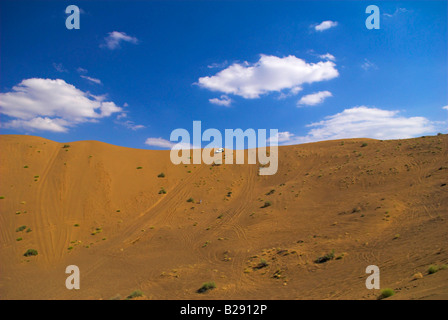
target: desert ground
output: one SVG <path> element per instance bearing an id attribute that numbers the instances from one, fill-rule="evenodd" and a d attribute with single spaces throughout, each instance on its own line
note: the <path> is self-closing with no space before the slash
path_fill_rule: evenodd
<path id="1" fill-rule="evenodd" d="M 0 299 L 125 299 L 134 291 L 141 291 L 146 299 L 377 299 L 381 290 L 365 288 L 366 266 L 379 266 L 381 288 L 392 288 L 396 294 L 388 299 L 448 299 L 448 181 L 448 135 L 442 135 L 400 140 L 349 139 L 279 147 L 279 170 L 274 176 L 260 176 L 257 164 L 225 164 L 213 166 L 204 164 L 172 165 L 169 151 L 143 150 L 115 146 L 95 141 L 58 143 L 38 137 L 22 135 L 0 135 Z M 80 270 L 80 290 L 68 290 L 65 285 L 67 265 L 77 265 Z M 202 284 L 212 280 L 217 287 L 199 294 Z M 440 271 L 430 274 L 427 270 L 432 265 L 438 266 Z M 23 256 L 30 249 L 36 250 L 37 255 Z M 327 254 L 328 262 L 317 261 Z M 224 155 L 233 156 L 227 149 Z"/>

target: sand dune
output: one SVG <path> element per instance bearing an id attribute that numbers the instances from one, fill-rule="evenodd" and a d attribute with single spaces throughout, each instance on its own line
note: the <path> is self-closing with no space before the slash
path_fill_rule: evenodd
<path id="1" fill-rule="evenodd" d="M 119 147 L 95 141 L 82 141 L 63 144 L 32 136 L 1 135 L 0 143 L 0 299 L 96 299 L 125 298 L 136 289 L 142 291 L 147 299 L 376 299 L 381 291 L 365 289 L 366 266 L 377 265 L 381 271 L 381 288 L 393 288 L 396 293 L 391 299 L 448 299 L 448 269 L 429 275 L 426 271 L 430 265 L 448 265 L 448 185 L 448 135 L 401 140 L 380 141 L 367 139 L 352 139 L 279 147 L 279 170 L 274 176 L 258 176 L 258 165 L 172 165 L 168 151 L 141 150 Z M 66 290 L 65 267 L 77 264 L 81 273 L 81 290 Z M 207 281 L 215 281 L 216 288 L 205 293 L 196 292 Z M 316 263 L 316 259 L 334 250 L 334 258 L 324 263 Z M 39 255 L 24 257 L 27 249 L 35 249 Z"/>

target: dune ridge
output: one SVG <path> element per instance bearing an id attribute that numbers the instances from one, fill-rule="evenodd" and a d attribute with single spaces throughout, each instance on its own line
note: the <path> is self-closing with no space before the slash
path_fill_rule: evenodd
<path id="1" fill-rule="evenodd" d="M 279 171 L 273 176 L 258 176 L 259 164 L 172 165 L 168 151 L 142 150 L 115 146 L 95 141 L 60 143 L 34 136 L 0 135 L 0 299 L 96 299 L 125 298 L 136 289 L 142 291 L 145 299 L 377 299 L 381 290 L 366 290 L 367 265 L 378 265 L 381 271 L 381 288 L 392 288 L 397 293 L 389 299 L 448 299 L 448 270 L 442 269 L 432 275 L 427 272 L 429 265 L 448 265 L 448 212 L 448 135 L 443 135 L 397 140 L 348 139 L 279 147 Z M 81 269 L 81 290 L 66 290 L 65 267 L 74 264 Z M 197 293 L 202 283 L 214 281 L 217 287 L 204 293 Z M 28 249 L 37 249 L 37 256 L 23 256 Z M 318 263 L 319 257 L 333 256 L 323 263 Z"/>

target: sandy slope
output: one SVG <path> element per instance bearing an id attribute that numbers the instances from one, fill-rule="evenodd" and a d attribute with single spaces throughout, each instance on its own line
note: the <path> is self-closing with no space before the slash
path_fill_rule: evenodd
<path id="1" fill-rule="evenodd" d="M 168 151 L 135 150 L 93 141 L 84 141 L 62 144 L 31 136 L 1 135 L 0 140 L 0 197 L 0 249 L 0 299 L 108 299 L 117 295 L 123 298 L 135 290 L 141 290 L 149 299 L 376 299 L 380 290 L 367 290 L 365 268 L 372 264 L 381 267 L 381 288 L 393 288 L 397 292 L 393 299 L 448 299 L 448 269 L 428 276 L 427 269 L 431 264 L 448 264 L 448 185 L 448 139 L 446 135 L 405 140 L 387 141 L 352 139 L 283 147 L 279 148 L 279 171 L 274 176 L 258 176 L 258 165 L 171 165 Z M 81 270 L 81 290 L 65 289 L 65 267 L 76 264 Z M 201 295 L 195 291 L 206 281 L 215 281 L 217 288 Z M 318 265 L 313 260 L 333 250 L 338 258 Z M 38 250 L 38 256 L 24 257 L 26 249 Z M 423 278 L 414 280 L 412 275 L 422 272 Z M 271 201 L 272 206 L 261 208 L 266 201 Z M 19 226 L 27 226 L 24 231 L 15 231 Z M 162 186 L 168 193 L 158 194 Z M 163 171 L 165 178 L 156 177 Z M 268 266 L 260 267 L 263 259 Z M 191 196 L 196 202 L 186 202 Z"/>

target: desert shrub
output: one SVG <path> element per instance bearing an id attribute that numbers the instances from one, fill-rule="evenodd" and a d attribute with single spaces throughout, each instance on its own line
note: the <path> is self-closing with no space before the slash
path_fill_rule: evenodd
<path id="1" fill-rule="evenodd" d="M 202 285 L 197 291 L 199 293 L 203 293 L 209 290 L 215 289 L 216 287 L 216 286 L 215 282 L 211 281 L 213 282 L 207 282 Z"/>
<path id="2" fill-rule="evenodd" d="M 266 195 L 270 195 L 274 193 L 275 191 L 275 189 L 270 190 L 267 194 L 266 192 Z"/>
<path id="3" fill-rule="evenodd" d="M 380 294 L 379 299 L 383 299 L 393 296 L 395 293 L 396 292 L 392 289 L 388 288 L 384 289 L 383 289 Z"/>
<path id="4" fill-rule="evenodd" d="M 319 257 L 315 260 L 315 263 L 324 263 L 333 259 L 334 259 L 335 253 L 334 255 L 334 250 L 331 251 L 331 252 L 323 256 Z"/>
<path id="5" fill-rule="evenodd" d="M 428 271 L 428 274 L 433 274 L 439 271 L 439 267 L 436 265 L 433 265 L 429 266 L 429 267 L 427 271 Z"/>
<path id="6" fill-rule="evenodd" d="M 17 228 L 16 231 L 16 232 L 20 232 L 26 229 L 26 226 L 21 226 Z"/>
<path id="7" fill-rule="evenodd" d="M 21 237 L 20 237 L 16 239 L 16 241 L 20 241 L 24 239 Z"/>
<path id="8" fill-rule="evenodd" d="M 133 291 L 127 298 L 128 300 L 131 299 L 139 297 L 142 297 L 143 296 L 143 292 L 139 290 L 135 290 L 137 291 Z"/>
<path id="9" fill-rule="evenodd" d="M 163 172 L 159 174 L 158 177 L 160 178 L 164 178 L 165 176 L 165 174 Z"/>
<path id="10" fill-rule="evenodd" d="M 187 202 L 194 202 L 194 200 L 191 196 L 188 200 L 187 198 Z"/>
<path id="11" fill-rule="evenodd" d="M 66 144 L 61 148 L 64 148 L 65 149 L 70 147 L 71 146 Z"/>
<path id="12" fill-rule="evenodd" d="M 273 204 L 269 201 L 266 201 L 262 207 L 260 208 L 265 208 L 270 206 Z"/>
<path id="13" fill-rule="evenodd" d="M 142 167 L 140 166 L 135 169 L 142 169 Z"/>
<path id="14" fill-rule="evenodd" d="M 365 142 L 363 143 L 362 143 L 361 147 L 365 147 L 369 145 Z"/>
<path id="15" fill-rule="evenodd" d="M 166 194 L 167 193 L 165 189 L 162 187 L 160 191 L 157 193 L 162 194 Z"/>
<path id="16" fill-rule="evenodd" d="M 0 199 L 5 199 L 5 197 L 4 196 L 0 196 Z"/>
<path id="17" fill-rule="evenodd" d="M 24 254 L 25 257 L 31 256 L 35 256 L 39 254 L 38 253 L 37 250 L 33 249 L 28 249 Z"/>
<path id="18" fill-rule="evenodd" d="M 254 269 L 261 269 L 267 267 L 269 265 L 267 261 L 263 259 L 261 259 L 258 265 L 255 266 Z"/>

